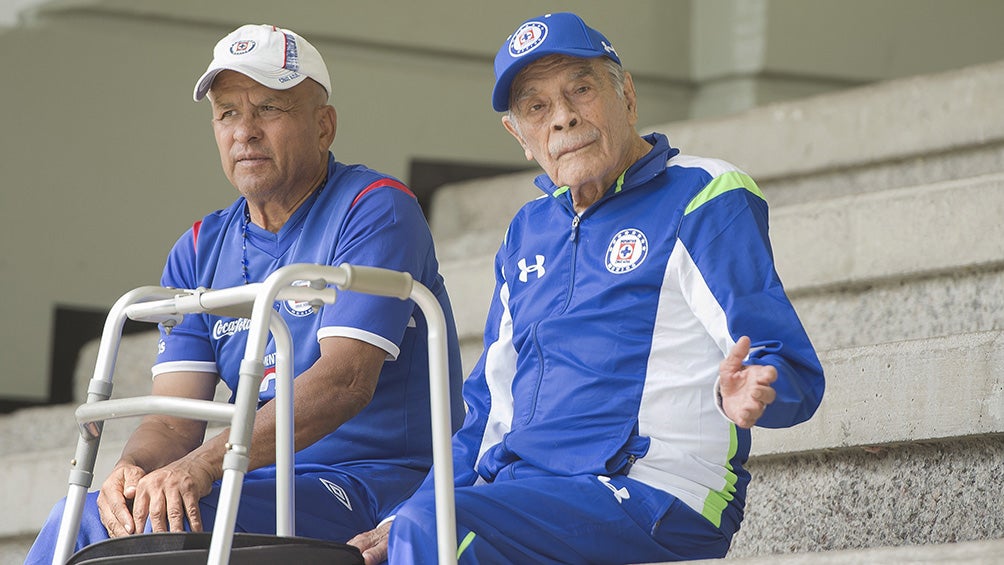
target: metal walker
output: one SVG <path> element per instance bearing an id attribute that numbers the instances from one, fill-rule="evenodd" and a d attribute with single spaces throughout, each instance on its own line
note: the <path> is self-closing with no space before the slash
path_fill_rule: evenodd
<path id="1" fill-rule="evenodd" d="M 152 414 L 163 414 L 231 425 L 220 495 L 207 564 L 221 565 L 229 562 L 242 482 L 248 467 L 250 442 L 264 366 L 262 362 L 269 332 L 276 342 L 276 536 L 293 536 L 295 531 L 293 464 L 293 352 L 288 326 L 272 307 L 275 300 L 292 300 L 310 303 L 314 308 L 335 303 L 338 289 L 413 300 L 427 318 L 438 556 L 440 564 L 456 564 L 456 541 L 446 320 L 436 297 L 408 274 L 379 268 L 342 265 L 337 267 L 307 264 L 294 264 L 278 269 L 262 282 L 218 290 L 182 290 L 151 286 L 141 287 L 124 294 L 113 306 L 106 320 L 86 401 L 74 412 L 81 432 L 69 476 L 69 487 L 52 564 L 64 565 L 73 551 L 81 519 L 85 497 L 93 479 L 93 472 L 104 420 Z M 234 404 L 204 400 L 151 396 L 110 400 L 115 363 L 125 319 L 158 323 L 172 328 L 185 314 L 206 313 L 250 319 L 250 328 Z M 292 286 L 293 281 L 310 281 L 308 286 Z"/>

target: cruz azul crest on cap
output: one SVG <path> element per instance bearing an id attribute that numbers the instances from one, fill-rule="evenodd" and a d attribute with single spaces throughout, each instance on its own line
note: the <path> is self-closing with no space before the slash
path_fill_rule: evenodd
<path id="1" fill-rule="evenodd" d="M 231 54 L 236 55 L 240 55 L 248 53 L 252 51 L 256 46 L 256 42 L 252 40 L 238 40 L 233 43 L 230 48 Z"/>
<path id="2" fill-rule="evenodd" d="M 644 233 L 637 229 L 629 228 L 619 231 L 612 239 L 607 249 L 605 264 L 608 271 L 614 274 L 622 274 L 634 270 L 645 260 L 648 252 L 648 242 Z"/>
<path id="3" fill-rule="evenodd" d="M 519 57 L 533 50 L 541 44 L 547 36 L 548 30 L 547 26 L 541 22 L 533 21 L 525 23 L 520 27 L 516 31 L 511 38 L 509 45 L 509 54 L 514 57 Z"/>

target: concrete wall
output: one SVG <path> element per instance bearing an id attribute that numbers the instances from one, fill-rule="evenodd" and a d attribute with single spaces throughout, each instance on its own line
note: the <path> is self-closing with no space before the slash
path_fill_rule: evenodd
<path id="1" fill-rule="evenodd" d="M 208 123 L 208 107 L 191 102 L 191 89 L 217 39 L 243 22 L 275 22 L 306 34 L 326 57 L 334 78 L 333 101 L 339 111 L 339 133 L 333 149 L 340 160 L 365 163 L 406 179 L 410 161 L 421 158 L 510 165 L 523 164 L 521 151 L 502 130 L 488 104 L 493 53 L 516 24 L 543 9 L 532 0 L 480 3 L 457 0 L 318 3 L 312 1 L 68 0 L 36 3 L 13 27 L 0 28 L 0 172 L 0 307 L 5 323 L 0 326 L 1 396 L 43 400 L 47 394 L 53 311 L 58 306 L 105 309 L 126 289 L 157 281 L 166 251 L 193 220 L 232 201 L 236 195 L 221 173 Z M 994 35 L 1004 4 L 972 0 L 953 2 L 843 2 L 838 7 L 822 1 L 748 0 L 637 0 L 630 4 L 562 1 L 548 4 L 550 10 L 574 9 L 610 36 L 639 84 L 641 123 L 662 123 L 698 116 L 714 116 L 771 102 L 886 78 L 1004 58 L 1004 42 Z"/>

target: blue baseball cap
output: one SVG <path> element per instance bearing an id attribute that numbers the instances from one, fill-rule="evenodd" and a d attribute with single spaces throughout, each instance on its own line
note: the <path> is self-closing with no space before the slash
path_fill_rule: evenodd
<path id="1" fill-rule="evenodd" d="M 505 41 L 495 57 L 494 66 L 496 80 L 492 94 L 492 104 L 495 111 L 502 112 L 509 109 L 509 98 L 512 81 L 522 69 L 537 60 L 549 55 L 558 54 L 584 58 L 592 58 L 606 56 L 620 65 L 621 61 L 608 40 L 598 31 L 589 27 L 578 15 L 566 12 L 550 14 L 528 20 L 521 24 Z"/>

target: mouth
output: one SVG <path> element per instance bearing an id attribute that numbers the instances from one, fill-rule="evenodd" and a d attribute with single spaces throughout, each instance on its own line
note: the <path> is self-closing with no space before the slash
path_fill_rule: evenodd
<path id="1" fill-rule="evenodd" d="M 597 138 L 596 134 L 588 136 L 560 142 L 551 152 L 553 159 L 557 160 L 568 155 L 575 153 L 593 144 Z"/>
<path id="2" fill-rule="evenodd" d="M 268 156 L 257 154 L 246 154 L 238 156 L 234 160 L 235 164 L 243 164 L 252 165 L 261 163 L 269 160 Z"/>

